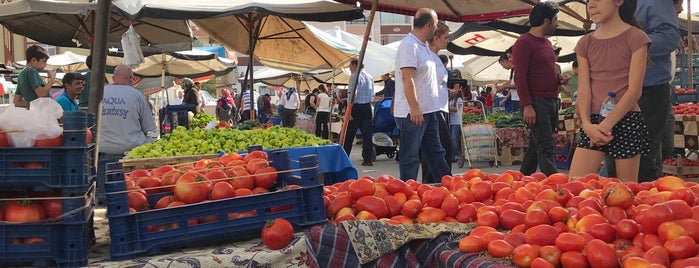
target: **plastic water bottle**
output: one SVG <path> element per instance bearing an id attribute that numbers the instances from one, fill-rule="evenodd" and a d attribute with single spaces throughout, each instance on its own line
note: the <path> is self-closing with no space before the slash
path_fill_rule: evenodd
<path id="1" fill-rule="evenodd" d="M 615 98 L 616 94 L 613 92 L 609 92 L 607 97 L 602 104 L 600 109 L 600 113 L 601 117 L 606 118 L 610 112 L 614 109 L 615 105 Z"/>
<path id="2" fill-rule="evenodd" d="M 170 119 L 168 114 L 165 114 L 161 126 L 161 132 L 164 133 L 171 133 L 172 131 L 172 124 L 171 119 Z"/>

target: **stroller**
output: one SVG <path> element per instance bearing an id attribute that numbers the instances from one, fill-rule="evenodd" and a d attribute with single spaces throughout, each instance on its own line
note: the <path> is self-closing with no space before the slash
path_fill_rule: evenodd
<path id="1" fill-rule="evenodd" d="M 397 142 L 393 139 L 399 135 L 399 131 L 396 125 L 395 120 L 390 110 L 392 99 L 388 98 L 376 102 L 374 106 L 373 129 L 372 142 L 374 146 L 372 153 L 372 161 L 375 161 L 377 155 L 386 154 L 389 159 L 391 159 L 395 156 L 398 161 L 397 153 L 398 155 Z"/>

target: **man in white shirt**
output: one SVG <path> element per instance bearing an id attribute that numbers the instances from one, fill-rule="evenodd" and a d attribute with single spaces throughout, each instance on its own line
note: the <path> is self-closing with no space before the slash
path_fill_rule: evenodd
<path id="1" fill-rule="evenodd" d="M 399 159 L 400 180 L 417 179 L 419 164 L 419 150 L 428 160 L 427 165 L 434 178 L 440 178 L 444 175 L 450 175 L 449 168 L 444 158 L 445 151 L 440 142 L 437 115 L 442 107 L 439 101 L 438 85 L 436 68 L 443 68 L 433 55 L 426 42 L 434 36 L 437 26 L 438 19 L 435 11 L 427 8 L 422 8 L 417 11 L 413 24 L 414 28 L 401 42 L 396 55 L 395 66 L 396 84 L 394 114 L 397 125 L 401 132 Z"/>
<path id="2" fill-rule="evenodd" d="M 331 97 L 327 93 L 325 86 L 321 84 L 318 88 L 319 89 L 319 93 L 317 97 L 317 101 L 315 105 L 317 112 L 315 124 L 315 135 L 322 138 L 327 139 L 329 138 L 329 127 L 331 107 Z"/>

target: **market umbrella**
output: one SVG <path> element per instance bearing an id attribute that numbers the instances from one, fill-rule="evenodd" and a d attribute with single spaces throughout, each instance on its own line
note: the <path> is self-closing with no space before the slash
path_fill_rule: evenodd
<path id="1" fill-rule="evenodd" d="M 264 67 L 254 71 L 255 82 L 258 82 L 273 86 L 280 86 L 288 88 L 291 87 L 296 87 L 299 91 L 308 90 L 312 90 L 321 84 L 308 74 L 304 74 L 267 67 Z"/>
<path id="2" fill-rule="evenodd" d="M 437 12 L 439 19 L 458 22 L 473 21 L 488 21 L 503 17 L 515 16 L 529 13 L 532 5 L 540 0 L 378 0 L 377 9 L 379 11 L 406 15 L 413 16 L 419 8 L 427 7 L 433 9 Z M 359 4 L 361 8 L 367 9 L 371 9 L 372 5 L 372 0 L 335 0 L 335 1 L 351 5 Z"/>
<path id="3" fill-rule="evenodd" d="M 0 23 L 10 31 L 42 43 L 56 46 L 90 48 L 94 34 L 93 21 L 98 2 L 74 1 L 39 0 L 14 0 L 0 2 Z M 151 51 L 155 52 L 184 50 L 191 49 L 192 37 L 190 27 L 186 20 L 171 20 L 144 18 L 127 19 L 113 11 L 109 17 L 108 46 L 120 48 L 122 34 L 132 25 L 141 37 L 141 43 L 143 51 Z"/>
<path id="4" fill-rule="evenodd" d="M 593 24 L 587 11 L 585 0 L 554 0 L 559 4 L 558 22 L 559 24 L 553 35 L 556 36 L 577 36 L 586 34 L 594 29 Z M 484 24 L 498 29 L 521 34 L 529 31 L 531 27 L 528 14 L 523 15 L 497 19 Z"/>
<path id="5" fill-rule="evenodd" d="M 463 55 L 472 54 L 484 56 L 499 56 L 512 46 L 520 35 L 515 33 L 497 29 L 482 24 L 474 23 L 464 23 L 459 29 L 450 35 L 450 41 L 447 46 L 447 50 L 455 54 L 459 54 Z M 552 43 L 553 46 L 562 48 L 559 59 L 560 62 L 566 62 L 575 60 L 574 48 L 581 36 L 553 36 L 548 38 Z"/>
<path id="6" fill-rule="evenodd" d="M 65 73 L 72 72 L 84 71 L 88 69 L 86 64 L 86 60 L 87 56 L 76 54 L 70 51 L 67 51 L 60 54 L 51 55 L 47 61 L 47 67 L 51 69 L 57 69 Z M 26 64 L 26 60 L 14 62 L 20 67 L 24 67 Z"/>
<path id="7" fill-rule="evenodd" d="M 197 77 L 214 74 L 219 75 L 227 74 L 234 70 L 236 66 L 234 61 L 218 57 L 216 53 L 198 50 L 190 50 L 188 51 L 182 51 L 162 53 L 146 55 L 144 62 L 137 66 L 133 67 L 133 72 L 140 77 L 160 77 L 164 76 L 185 77 Z M 107 58 L 107 66 L 113 68 L 122 63 L 123 59 L 123 52 L 116 52 L 110 51 Z"/>
<path id="8" fill-rule="evenodd" d="M 477 84 L 481 85 L 485 84 L 501 82 L 510 80 L 510 70 L 505 69 L 498 63 L 499 57 L 489 56 L 470 55 L 468 59 L 463 62 L 463 66 L 462 77 L 473 82 L 473 84 Z M 567 72 L 571 70 L 571 64 L 562 63 L 561 66 L 562 72 Z"/>
<path id="9" fill-rule="evenodd" d="M 350 77 L 350 72 L 348 68 L 341 68 L 343 69 L 331 70 L 319 70 L 308 73 L 317 81 L 323 83 L 329 84 L 344 85 L 348 85 Z M 375 83 L 382 82 L 381 75 L 373 76 L 373 78 Z"/>
<path id="10" fill-rule="evenodd" d="M 231 1 L 226 0 L 196 1 L 143 0 L 139 1 L 122 0 L 114 2 L 115 7 L 128 16 L 173 19 L 193 19 L 195 23 L 220 42 L 237 51 L 247 51 L 247 54 L 255 57 L 267 66 L 288 69 L 295 68 L 304 69 L 309 67 L 316 69 L 326 65 L 331 69 L 348 61 L 349 53 L 338 54 L 328 49 L 322 44 L 313 45 L 308 49 L 298 49 L 309 46 L 313 39 L 301 29 L 306 27 L 298 20 L 319 21 L 333 21 L 359 19 L 363 17 L 362 11 L 354 6 L 341 4 L 328 0 L 299 0 L 285 1 L 253 0 Z M 286 32 L 275 32 L 263 29 L 268 25 L 276 24 L 286 28 Z M 307 57 L 311 51 L 326 57 L 322 62 L 313 62 L 311 57 Z M 254 81 L 252 59 L 248 67 L 245 81 Z M 260 43 L 260 39 L 267 40 L 262 43 L 270 43 L 267 49 Z M 292 57 L 300 57 L 304 60 L 292 61 Z M 250 103 L 254 103 L 251 93 Z M 255 117 L 251 108 L 251 118 Z M 298 38 L 292 38 L 295 34 Z M 273 57 L 267 56 L 277 54 Z"/>
<path id="11" fill-rule="evenodd" d="M 153 54 L 147 55 L 144 62 L 133 68 L 134 74 L 142 78 L 157 77 L 161 77 L 161 89 L 165 89 L 166 82 L 165 78 L 169 76 L 178 77 L 199 77 L 213 74 L 218 75 L 228 74 L 234 70 L 236 66 L 235 62 L 227 59 L 219 58 L 216 53 L 198 50 L 190 50 L 188 51 L 183 51 Z M 123 52 L 118 52 L 110 51 L 106 61 L 106 66 L 112 69 L 123 62 Z"/>
<path id="12" fill-rule="evenodd" d="M 267 67 L 298 72 L 305 72 L 320 69 L 333 69 L 345 66 L 356 53 L 355 48 L 345 44 L 337 42 L 326 36 L 327 41 L 336 43 L 331 45 L 316 36 L 325 33 L 313 32 L 309 29 L 310 26 L 300 21 L 271 15 L 260 17 L 256 38 L 253 38 L 254 44 L 254 58 Z M 251 33 L 247 27 L 247 22 L 239 17 L 229 16 L 207 19 L 199 19 L 194 21 L 200 28 L 209 33 L 211 37 L 237 51 L 249 51 L 251 47 L 249 37 Z"/>
<path id="13" fill-rule="evenodd" d="M 376 79 L 378 77 L 380 81 L 380 76 L 387 73 L 393 72 L 395 68 L 395 63 L 396 49 L 392 49 L 375 42 L 369 41 L 366 48 L 366 57 L 364 63 L 364 70 Z M 363 41 L 363 37 L 341 30 L 337 25 L 334 29 L 326 31 L 325 33 L 354 47 L 358 50 L 361 46 Z"/>

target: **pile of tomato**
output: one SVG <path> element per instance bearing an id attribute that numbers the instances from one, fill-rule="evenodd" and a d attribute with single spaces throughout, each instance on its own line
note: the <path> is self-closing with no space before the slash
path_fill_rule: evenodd
<path id="1" fill-rule="evenodd" d="M 150 170 L 136 169 L 124 175 L 127 186 L 129 205 L 131 212 L 136 212 L 159 209 L 216 200 L 246 196 L 269 192 L 273 189 L 277 180 L 278 173 L 276 169 L 268 164 L 268 155 L 262 151 L 254 151 L 243 156 L 236 153 L 225 154 L 218 160 L 203 159 L 191 164 L 178 166 L 166 165 Z M 152 208 L 148 202 L 148 195 L 163 192 L 171 193 L 160 198 Z M 239 213 L 231 213 L 228 218 L 255 216 L 255 211 Z M 299 185 L 289 185 L 279 190 L 299 188 Z M 200 219 L 200 223 L 208 221 L 206 219 Z"/>
<path id="2" fill-rule="evenodd" d="M 0 198 L 0 224 L 10 223 L 8 224 L 40 222 L 60 222 L 63 214 L 62 207 L 62 199 L 58 197 L 59 193 L 49 192 L 28 192 L 21 197 L 11 194 L 3 194 Z M 24 238 L 15 238 L 10 241 L 14 244 L 43 244 L 45 239 L 37 237 L 26 237 Z"/>
<path id="3" fill-rule="evenodd" d="M 474 114 L 479 115 L 483 113 L 481 109 L 474 107 L 465 105 L 463 108 L 463 113 L 466 114 Z"/>
<path id="4" fill-rule="evenodd" d="M 672 105 L 673 114 L 678 115 L 697 115 L 699 112 L 699 104 L 691 103 L 683 103 L 673 106 Z"/>
<path id="5" fill-rule="evenodd" d="M 525 267 L 645 267 L 649 265 L 672 267 L 699 265 L 698 249 L 699 235 L 699 185 L 669 175 L 652 182 L 625 182 L 592 174 L 574 180 L 559 172 L 547 177 L 539 172 L 526 177 L 516 171 L 507 171 L 502 174 L 488 174 L 473 168 L 462 175 L 442 177 L 441 187 L 410 180 L 404 182 L 389 175 L 381 175 L 376 178 L 366 176 L 325 187 L 326 212 L 331 222 L 336 223 L 346 220 L 365 220 L 376 219 L 393 224 L 448 222 L 476 223 L 477 227 L 459 241 L 459 248 L 467 253 L 485 252 L 496 257 L 510 258 L 516 266 Z"/>

